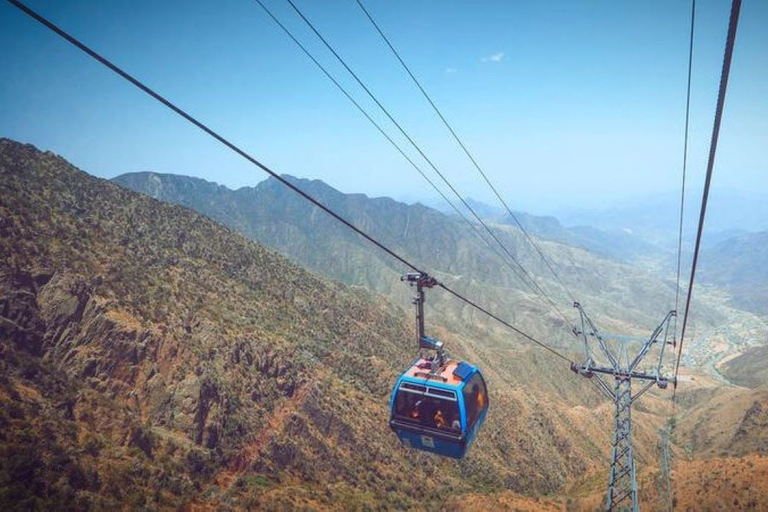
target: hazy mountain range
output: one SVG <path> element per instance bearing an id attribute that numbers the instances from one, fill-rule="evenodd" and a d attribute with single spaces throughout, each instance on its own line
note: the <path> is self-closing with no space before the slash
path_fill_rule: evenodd
<path id="1" fill-rule="evenodd" d="M 514 212 L 514 219 L 503 209 L 470 199 L 466 201 L 484 220 L 515 225 L 519 222 L 526 230 L 544 238 L 587 249 L 595 254 L 630 263 L 651 264 L 667 274 L 674 273 L 677 265 L 677 252 L 680 197 L 675 194 L 660 194 L 625 206 L 599 210 L 564 210 L 558 214 L 561 220 L 552 216 L 534 216 L 521 212 Z M 768 266 L 764 265 L 760 256 L 768 246 L 768 197 L 758 194 L 749 194 L 726 189 L 713 191 L 709 202 L 702 244 L 698 280 L 725 288 L 732 292 L 734 304 L 741 308 L 768 315 Z M 691 262 L 700 208 L 700 193 L 690 193 L 686 203 L 683 245 L 683 277 L 687 279 Z M 435 201 L 435 206 L 446 214 L 455 215 L 454 211 Z"/>
<path id="2" fill-rule="evenodd" d="M 587 225 L 602 229 L 628 230 L 641 237 L 676 246 L 680 204 L 680 192 L 674 193 L 661 193 L 602 210 L 564 210 L 556 214 L 566 226 Z M 768 231 L 768 198 L 765 194 L 743 192 L 727 189 L 721 189 L 714 186 L 711 190 L 707 208 L 706 233 L 715 244 L 723 236 L 735 235 L 746 232 Z M 684 215 L 687 227 L 694 228 L 698 221 L 702 195 L 700 190 L 687 190 Z"/>
<path id="3" fill-rule="evenodd" d="M 612 409 L 587 382 L 571 373 L 563 362 L 436 290 L 428 295 L 429 331 L 447 342 L 450 352 L 482 365 L 491 389 L 491 413 L 467 459 L 451 463 L 403 449 L 386 428 L 386 401 L 392 380 L 415 355 L 409 289 L 398 280 L 403 268 L 271 180 L 235 192 L 202 180 L 149 173 L 122 176 L 115 181 L 177 205 L 169 205 L 84 174 L 56 155 L 0 138 L 0 369 L 0 502 L 5 508 L 290 509 L 440 508 L 459 510 L 505 507 L 535 510 L 592 510 L 600 506 L 605 488 Z M 572 317 L 567 293 L 576 293 L 604 330 L 640 334 L 653 329 L 673 301 L 674 284 L 651 268 L 635 267 L 556 240 L 537 239 L 567 289 L 563 289 L 517 229 L 499 222 L 491 227 L 565 316 L 543 299 L 461 221 L 426 207 L 339 193 L 322 182 L 293 181 L 437 277 L 573 358 L 580 348 L 568 334 Z M 766 470 L 768 397 L 764 390 L 728 386 L 708 374 L 708 364 L 765 342 L 766 323 L 762 317 L 731 307 L 728 293 L 704 286 L 694 302 L 696 339 L 687 350 L 673 442 L 678 506 L 751 509 L 768 496 L 758 477 Z M 647 509 L 664 509 L 666 502 L 658 476 L 658 430 L 669 420 L 669 392 L 646 394 L 633 414 L 641 500 Z M 741 364 L 724 371 L 734 381 L 744 376 Z"/>
<path id="4" fill-rule="evenodd" d="M 537 216 L 513 210 L 514 218 L 504 209 L 468 198 L 465 200 L 478 216 L 487 221 L 515 226 L 519 223 L 528 232 L 547 239 L 586 249 L 598 255 L 628 262 L 636 261 L 658 252 L 659 247 L 641 237 L 614 226 L 600 228 L 585 224 L 577 224 L 567 227 L 554 216 Z M 444 202 L 435 201 L 428 203 L 446 215 L 459 215 Z M 467 218 L 476 221 L 470 211 L 461 211 Z"/>

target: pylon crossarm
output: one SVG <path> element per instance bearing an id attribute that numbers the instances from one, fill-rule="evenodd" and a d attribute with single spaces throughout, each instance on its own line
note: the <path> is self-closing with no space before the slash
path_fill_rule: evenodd
<path id="1" fill-rule="evenodd" d="M 649 389 L 653 386 L 654 382 L 651 381 L 646 384 L 645 385 L 641 390 L 632 397 L 630 403 L 632 403 L 639 398 Z"/>
<path id="2" fill-rule="evenodd" d="M 612 401 L 615 400 L 615 396 L 610 386 L 605 382 L 603 378 L 593 373 L 593 361 L 588 360 L 586 364 L 581 365 L 575 363 L 571 363 L 570 368 L 573 372 L 588 378 Z"/>
<path id="3" fill-rule="evenodd" d="M 666 382 L 669 380 L 665 378 L 661 378 L 654 373 L 638 372 L 626 372 L 607 367 L 591 366 L 588 369 L 590 373 L 600 373 L 614 376 L 615 378 L 628 379 L 632 379 L 651 380 L 655 382 L 662 382 L 664 385 L 660 387 L 666 387 Z M 585 367 L 582 365 L 573 365 L 578 369 Z"/>
<path id="4" fill-rule="evenodd" d="M 656 342 L 659 335 L 664 331 L 665 327 L 669 322 L 671 318 L 675 316 L 676 312 L 673 310 L 668 313 L 660 324 L 659 324 L 645 343 L 639 353 L 628 367 L 630 372 L 634 371 L 637 366 L 645 356 L 652 345 Z M 661 363 L 661 357 L 660 355 L 659 366 Z"/>
<path id="5" fill-rule="evenodd" d="M 582 334 L 584 337 L 585 346 L 587 346 L 586 353 L 587 358 L 591 358 L 586 336 L 590 335 L 596 338 L 601 351 L 609 361 L 612 366 L 617 368 L 619 365 L 615 356 L 611 353 L 597 329 L 588 316 L 579 302 L 574 302 L 574 307 L 579 310 L 582 326 Z M 585 329 L 585 322 L 588 327 L 588 329 Z"/>
<path id="6" fill-rule="evenodd" d="M 614 393 L 608 385 L 603 378 L 598 375 L 593 379 L 591 379 L 600 390 L 602 390 L 607 397 L 612 400 L 615 400 L 615 396 Z"/>
<path id="7" fill-rule="evenodd" d="M 672 324 L 671 319 L 672 318 L 677 316 L 677 312 L 673 309 L 669 314 L 670 321 L 667 321 L 666 324 L 664 338 L 664 342 L 662 343 L 659 358 L 657 364 L 656 371 L 657 375 L 661 376 L 661 368 L 663 361 L 664 357 L 665 349 L 668 344 L 676 345 L 674 338 L 675 334 L 673 330 L 673 340 L 671 343 L 669 340 L 669 331 Z"/>

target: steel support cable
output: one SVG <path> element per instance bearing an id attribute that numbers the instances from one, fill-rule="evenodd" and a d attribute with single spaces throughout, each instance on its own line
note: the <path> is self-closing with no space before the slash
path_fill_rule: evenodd
<path id="1" fill-rule="evenodd" d="M 502 197 L 453 128 L 408 66 L 401 57 L 399 53 L 395 48 L 360 0 L 356 0 L 358 5 L 400 63 L 447 129 L 469 159 L 507 212 L 539 255 L 559 284 L 571 300 L 571 302 L 576 302 L 575 297 L 564 284 L 549 260 L 521 223 Z"/>
<path id="2" fill-rule="evenodd" d="M 216 132 L 123 70 L 96 52 L 17 0 L 7 0 L 12 4 L 102 64 L 203 131 L 265 172 L 331 216 L 351 229 L 406 266 L 417 272 L 422 272 L 420 269 L 391 250 L 317 200 L 294 185 L 274 171 Z"/>
<path id="3" fill-rule="evenodd" d="M 695 0 L 692 0 L 691 13 L 690 39 L 689 43 L 688 66 L 686 100 L 686 106 L 684 136 L 684 143 L 680 207 L 679 216 L 678 246 L 675 300 L 675 312 L 679 310 L 680 283 L 682 252 L 682 241 L 684 214 L 687 165 L 687 159 L 690 105 L 692 66 L 695 20 Z M 675 418 L 677 413 L 676 402 L 676 378 L 676 373 L 673 390 L 671 415 Z M 673 333 L 676 338 L 678 330 L 678 315 L 675 315 Z"/>
<path id="4" fill-rule="evenodd" d="M 574 363 L 573 361 L 556 350 L 537 340 L 530 335 L 520 330 L 476 303 L 451 289 L 442 283 L 438 283 L 439 286 L 452 295 L 497 321 L 527 339 L 552 353 L 558 357 L 572 364 Z"/>
<path id="5" fill-rule="evenodd" d="M 705 218 L 708 199 L 723 110 L 736 35 L 741 4 L 741 0 L 733 0 L 732 3 L 720 82 L 714 123 L 708 159 L 705 183 L 702 200 L 692 265 L 687 294 L 685 311 L 681 333 L 680 344 L 675 370 L 673 401 L 676 393 L 677 380 L 687 323 L 689 316 L 691 300 Z"/>
<path id="6" fill-rule="evenodd" d="M 337 88 L 377 130 L 422 177 L 451 207 L 469 227 L 479 239 L 489 246 L 521 281 L 525 282 L 524 276 L 520 274 L 518 269 L 511 265 L 501 252 L 484 236 L 477 226 L 470 221 L 460 210 L 443 192 L 404 151 L 368 113 L 292 33 L 261 0 L 254 0 L 267 14 Z"/>
<path id="7" fill-rule="evenodd" d="M 139 89 L 237 154 L 258 167 L 306 200 L 310 202 L 406 266 L 417 272 L 423 273 L 423 271 L 378 241 L 308 194 L 304 192 L 258 160 L 170 101 L 59 27 L 18 0 L 6 0 L 11 4 L 82 51 L 95 60 L 126 80 Z M 518 329 L 469 299 L 438 282 L 438 285 L 460 300 L 480 311 L 529 340 L 566 360 L 570 361 L 567 357 L 528 334 Z"/>
<path id="8" fill-rule="evenodd" d="M 521 264 L 475 211 L 458 192 L 431 160 L 396 120 L 358 76 L 312 23 L 295 4 L 292 0 L 286 0 L 307 25 L 375 103 L 428 164 L 438 175 L 454 194 L 497 243 L 511 260 L 515 262 L 529 281 L 530 285 L 540 294 L 544 300 L 551 305 L 568 325 L 569 321 L 555 303 L 529 274 Z"/>
<path id="9" fill-rule="evenodd" d="M 306 48 L 293 34 L 266 6 L 261 0 L 255 0 L 270 17 L 311 60 L 324 74 L 376 128 L 396 149 L 409 163 L 443 198 L 472 230 L 476 236 L 498 255 L 501 261 L 525 284 L 525 276 L 520 274 L 520 270 L 514 267 L 509 261 L 482 233 L 476 225 L 471 223 L 452 201 L 442 192 L 422 170 L 383 129 L 341 85 L 330 73 Z M 567 319 L 560 313 L 561 318 L 568 324 Z M 540 297 L 546 302 L 548 298 Z"/>
<path id="10" fill-rule="evenodd" d="M 678 245 L 675 302 L 675 311 L 678 311 L 679 303 L 682 250 L 682 241 L 684 212 L 688 149 L 691 87 L 692 66 L 695 20 L 695 12 L 696 0 L 692 0 L 691 13 L 690 36 L 688 58 L 686 101 L 685 117 L 683 158 L 682 173 L 681 196 L 679 215 Z M 677 336 L 677 316 L 676 314 L 673 334 Z"/>
<path id="11" fill-rule="evenodd" d="M 334 56 L 350 74 L 397 128 L 400 132 L 417 151 L 463 204 L 509 257 L 520 269 L 536 293 L 556 311 L 567 325 L 569 321 L 555 303 L 529 274 L 521 264 L 459 193 L 398 122 L 394 118 L 358 76 L 312 23 L 295 4 L 292 0 L 286 0 L 294 10 Z"/>

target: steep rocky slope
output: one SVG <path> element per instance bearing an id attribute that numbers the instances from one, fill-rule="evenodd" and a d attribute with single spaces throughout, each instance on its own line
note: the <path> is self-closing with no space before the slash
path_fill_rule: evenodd
<path id="1" fill-rule="evenodd" d="M 355 445 L 383 414 L 383 397 L 392 378 L 391 363 L 406 364 L 407 325 L 385 304 L 370 301 L 365 294 L 323 281 L 189 210 L 161 205 L 76 171 L 56 156 L 2 140 L 1 183 L 3 321 L 2 332 L 5 420 L 3 452 L 13 462 L 3 480 L 12 490 L 5 504 L 37 482 L 47 491 L 34 494 L 34 499 L 55 500 L 60 495 L 103 509 L 112 502 L 137 505 L 148 499 L 167 505 L 217 497 L 202 494 L 226 468 L 254 469 L 270 478 L 255 489 L 277 485 L 304 464 L 315 474 L 339 479 L 353 492 L 356 474 L 349 481 L 338 472 L 362 466 L 365 459 L 383 460 L 395 446 L 390 438 L 377 436 L 345 464 L 338 461 L 350 448 L 325 455 L 320 466 L 300 453 L 325 450 L 342 434 Z M 358 399 L 363 401 L 359 420 L 343 420 Z M 294 438 L 285 430 L 303 427 L 305 435 Z M 57 474 L 74 470 L 75 476 L 60 483 Z M 237 459 L 246 444 L 253 459 Z"/>
<path id="2" fill-rule="evenodd" d="M 428 307 L 430 329 L 457 354 L 482 364 L 492 390 L 492 409 L 485 427 L 466 460 L 455 462 L 404 450 L 386 428 L 386 402 L 390 383 L 413 355 L 410 312 L 363 289 L 326 281 L 187 208 L 163 204 L 83 174 L 55 155 L 0 139 L 0 457 L 0 503 L 5 508 L 125 508 L 218 510 L 235 509 L 444 508 L 457 511 L 488 507 L 530 510 L 592 510 L 601 500 L 605 483 L 612 407 L 554 358 L 459 308 L 436 322 L 445 300 L 431 294 Z M 723 495 L 696 493 L 695 473 L 720 464 L 742 467 L 765 448 L 760 433 L 766 409 L 764 400 L 719 399 L 720 388 L 680 389 L 681 408 L 690 412 L 690 422 L 681 421 L 673 451 L 680 504 L 685 496 L 710 496 L 714 505 Z M 658 506 L 658 432 L 670 414 L 667 394 L 650 392 L 634 412 L 636 447 L 646 509 Z M 536 320 L 541 310 L 510 281 L 496 293 L 477 280 L 466 287 L 499 305 L 506 293 L 516 294 L 515 320 L 546 334 L 557 322 Z M 690 436 L 720 428 L 707 422 L 721 404 L 734 404 L 732 437 L 711 454 L 689 451 Z M 619 266 L 585 272 L 603 277 L 622 273 Z M 719 481 L 724 487 L 741 481 L 730 472 Z M 713 324 L 730 310 L 715 304 Z M 603 301 L 622 300 L 619 284 Z M 438 253 L 434 260 L 452 269 L 449 257 Z M 562 257 L 583 265 L 570 249 Z M 390 267 L 385 273 L 397 282 L 397 269 Z M 474 248 L 457 243 L 472 259 Z M 408 290 L 390 294 L 407 298 Z"/>
<path id="3" fill-rule="evenodd" d="M 471 491 L 501 489 L 532 495 L 557 493 L 580 476 L 602 470 L 604 448 L 590 440 L 599 435 L 598 417 L 575 421 L 600 400 L 576 379 L 563 374 L 547 355 L 512 346 L 485 354 L 501 362 L 487 367 L 494 405 L 486 427 L 466 461 L 454 462 L 404 450 L 386 428 L 386 404 L 390 383 L 413 355 L 410 314 L 361 290 L 326 281 L 185 207 L 166 205 L 89 176 L 54 155 L 7 140 L 0 140 L 0 275 L 2 323 L 0 327 L 0 454 L 6 462 L 0 470 L 0 502 L 6 508 L 174 508 L 182 506 L 208 508 L 393 507 L 430 507 Z M 512 371 L 549 373 L 562 395 L 521 389 Z M 475 350 L 458 336 L 454 351 L 469 354 Z"/>

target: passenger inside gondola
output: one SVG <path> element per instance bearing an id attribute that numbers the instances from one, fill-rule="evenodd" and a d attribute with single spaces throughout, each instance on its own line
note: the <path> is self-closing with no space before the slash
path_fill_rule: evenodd
<path id="1" fill-rule="evenodd" d="M 410 417 L 415 420 L 418 420 L 420 416 L 420 407 L 422 403 L 422 400 L 418 400 L 414 405 L 410 413 Z"/>
<path id="2" fill-rule="evenodd" d="M 435 413 L 433 417 L 435 427 L 440 428 L 442 429 L 446 427 L 446 421 L 443 413 L 442 410 L 438 409 Z"/>
<path id="3" fill-rule="evenodd" d="M 404 391 L 398 394 L 395 404 L 395 416 L 410 423 L 418 424 L 424 427 L 449 430 L 450 429 L 460 430 L 458 404 L 455 399 L 451 400 L 425 395 L 421 393 Z"/>

